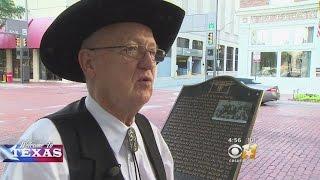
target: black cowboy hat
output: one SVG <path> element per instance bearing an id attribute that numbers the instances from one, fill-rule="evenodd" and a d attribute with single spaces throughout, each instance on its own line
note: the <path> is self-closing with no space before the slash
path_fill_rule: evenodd
<path id="1" fill-rule="evenodd" d="M 104 26 L 120 22 L 135 22 L 143 24 L 151 28 L 157 44 L 160 48 L 168 52 L 178 33 L 185 13 L 182 9 L 168 2 L 160 0 L 117 0 L 113 1 L 109 0 L 81 0 L 68 8 L 59 15 L 49 27 L 42 38 L 40 48 L 40 56 L 43 63 L 50 71 L 59 76 L 66 79 L 79 82 L 85 82 L 85 78 L 78 62 L 78 54 L 83 40 L 91 34 Z"/>

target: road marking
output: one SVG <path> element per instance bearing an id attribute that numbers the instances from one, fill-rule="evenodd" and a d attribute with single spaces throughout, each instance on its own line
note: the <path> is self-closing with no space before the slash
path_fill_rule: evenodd
<path id="1" fill-rule="evenodd" d="M 31 111 L 40 110 L 49 109 L 53 109 L 63 107 L 66 105 L 56 105 L 54 106 L 49 106 L 40 108 L 28 109 L 24 109 L 24 111 Z"/>
<path id="2" fill-rule="evenodd" d="M 164 106 L 156 105 L 147 105 L 145 106 L 144 106 L 140 109 L 143 110 L 147 110 L 151 109 L 160 108 Z"/>
<path id="3" fill-rule="evenodd" d="M 66 105 L 55 105 L 57 106 L 52 106 L 44 107 L 44 109 L 48 109 L 57 108 L 64 107 Z"/>

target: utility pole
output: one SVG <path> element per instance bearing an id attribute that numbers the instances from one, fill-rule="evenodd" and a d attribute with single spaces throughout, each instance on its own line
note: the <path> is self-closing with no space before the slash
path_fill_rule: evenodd
<path id="1" fill-rule="evenodd" d="M 18 36 L 20 39 L 19 51 L 20 59 L 20 65 L 21 83 L 29 82 L 30 76 L 31 75 L 27 73 L 30 73 L 29 69 L 30 69 L 29 65 L 29 61 L 27 58 L 24 63 L 24 52 L 27 52 L 28 50 L 27 43 L 26 45 L 27 40 L 28 22 L 28 4 L 27 0 L 25 0 L 25 16 L 26 26 L 24 30 L 22 30 L 21 34 L 20 32 Z M 28 52 L 27 54 L 29 54 Z"/>
<path id="2" fill-rule="evenodd" d="M 218 0 L 215 0 L 215 14 L 212 13 L 212 15 L 208 17 L 210 21 L 207 33 L 207 43 L 206 50 L 205 69 L 205 80 L 207 80 L 211 78 L 217 76 L 217 70 L 216 72 L 217 66 L 217 48 L 218 36 L 217 32 L 218 14 Z M 208 65 L 209 65 L 208 61 L 210 61 L 210 65 L 212 66 L 212 77 L 209 75 L 208 70 Z M 209 53 L 210 51 L 210 55 Z"/>
<path id="3" fill-rule="evenodd" d="M 28 0 L 25 0 L 25 8 L 26 12 L 25 15 L 25 19 L 28 23 Z"/>

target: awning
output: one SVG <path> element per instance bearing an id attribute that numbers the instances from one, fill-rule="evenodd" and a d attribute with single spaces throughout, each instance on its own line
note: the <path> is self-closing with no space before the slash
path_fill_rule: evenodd
<path id="1" fill-rule="evenodd" d="M 41 39 L 43 35 L 47 29 L 51 24 L 53 22 L 54 18 L 38 18 L 34 19 L 31 19 L 29 22 L 28 33 L 27 40 L 27 44 L 28 48 L 31 48 L 38 49 L 40 46 Z M 0 49 L 12 49 L 16 48 L 15 35 L 9 34 L 4 34 L 4 29 L 0 29 Z"/>
<path id="2" fill-rule="evenodd" d="M 4 28 L 0 29 L 0 49 L 11 49 L 16 48 L 15 37 L 14 35 L 8 34 L 4 34 L 4 29 L 2 29 Z"/>
<path id="3" fill-rule="evenodd" d="M 28 37 L 27 44 L 29 48 L 31 48 L 38 49 L 40 46 L 41 39 L 43 35 L 47 29 L 51 24 L 53 22 L 54 18 L 39 18 L 35 19 L 32 19 L 29 23 L 28 33 Z"/>

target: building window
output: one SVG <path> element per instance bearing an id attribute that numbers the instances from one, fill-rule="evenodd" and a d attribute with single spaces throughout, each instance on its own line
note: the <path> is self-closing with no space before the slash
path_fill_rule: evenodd
<path id="1" fill-rule="evenodd" d="M 251 75 L 254 76 L 273 77 L 275 77 L 277 72 L 277 53 L 275 52 L 261 52 L 260 55 L 260 60 L 254 60 L 253 55 L 255 53 L 252 53 L 251 69 Z"/>
<path id="2" fill-rule="evenodd" d="M 203 42 L 201 41 L 193 40 L 192 43 L 192 49 L 196 49 L 201 50 L 203 49 Z"/>
<path id="3" fill-rule="evenodd" d="M 225 46 L 223 45 L 218 45 L 217 54 L 218 52 L 217 65 L 217 69 L 215 70 L 219 71 L 223 71 L 224 69 L 224 56 Z"/>
<path id="4" fill-rule="evenodd" d="M 177 47 L 188 48 L 189 48 L 189 39 L 178 37 L 177 42 Z"/>
<path id="5" fill-rule="evenodd" d="M 58 76 L 54 74 L 49 70 L 45 67 L 41 60 L 40 61 L 40 68 L 39 66 L 40 70 L 39 68 L 40 73 L 39 76 L 40 74 L 40 79 L 45 80 L 61 80 L 63 79 Z"/>
<path id="6" fill-rule="evenodd" d="M 214 63 L 214 61 L 212 60 L 207 60 L 207 71 L 213 71 Z"/>
<path id="7" fill-rule="evenodd" d="M 288 52 L 282 52 L 281 55 L 281 77 L 309 77 L 310 75 L 310 67 L 311 51 L 292 51 Z"/>
<path id="8" fill-rule="evenodd" d="M 186 57 L 177 57 L 176 65 L 178 66 L 177 73 L 178 76 L 183 75 L 187 75 L 188 73 L 188 58 Z"/>
<path id="9" fill-rule="evenodd" d="M 195 75 L 196 74 L 201 74 L 201 58 L 197 57 L 192 57 L 192 69 L 191 73 Z"/>
<path id="10" fill-rule="evenodd" d="M 267 29 L 253 30 L 251 34 L 251 45 L 271 45 L 275 46 L 286 45 L 299 45 L 307 43 L 313 43 L 313 41 L 314 27 L 290 27 L 292 28 L 287 28 Z"/>
<path id="11" fill-rule="evenodd" d="M 231 47 L 227 47 L 226 63 L 226 71 L 233 71 L 233 49 L 235 48 Z"/>
<path id="12" fill-rule="evenodd" d="M 235 71 L 238 71 L 238 48 L 236 48 L 235 51 Z"/>

